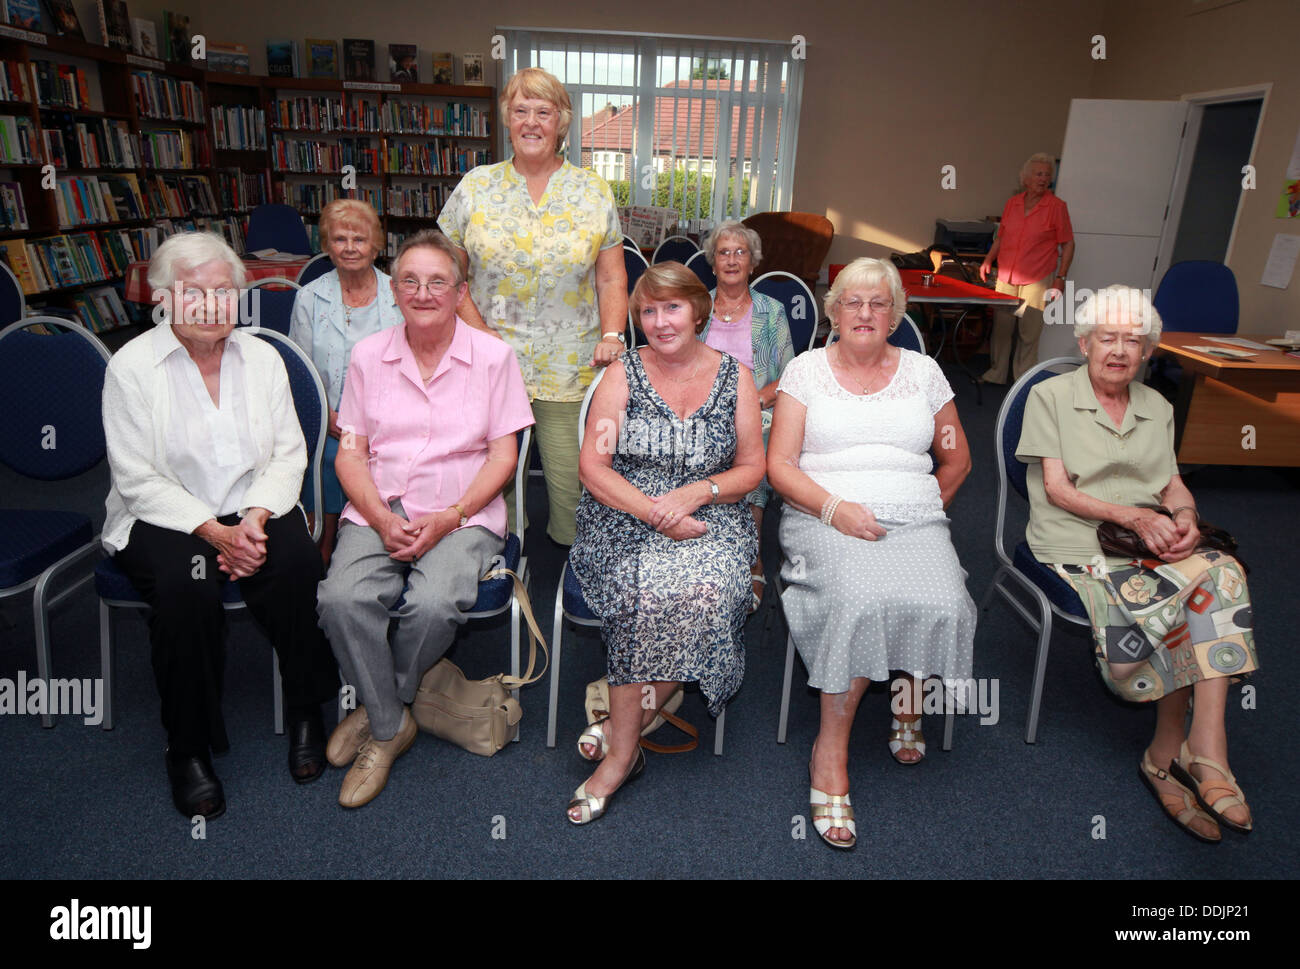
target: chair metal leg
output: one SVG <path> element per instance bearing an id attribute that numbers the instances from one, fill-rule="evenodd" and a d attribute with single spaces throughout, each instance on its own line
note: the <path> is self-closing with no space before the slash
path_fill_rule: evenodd
<path id="1" fill-rule="evenodd" d="M 51 677 L 51 655 L 48 613 L 43 593 L 44 589 L 39 584 L 33 599 L 34 624 L 37 654 L 37 668 L 38 676 L 45 686 L 46 696 L 45 711 L 41 715 L 41 723 L 43 728 L 52 728 L 54 724 L 53 716 L 50 711 L 53 701 Z"/>
<path id="2" fill-rule="evenodd" d="M 988 608 L 999 585 L 1006 572 L 1005 566 L 1000 566 L 994 575 L 993 579 L 981 600 L 978 607 L 978 612 L 983 612 Z"/>
<path id="3" fill-rule="evenodd" d="M 564 576 L 562 571 L 555 598 L 550 674 L 547 737 L 547 746 L 553 749 L 556 745 L 556 730 L 559 678 L 561 662 L 563 626 L 564 621 L 563 602 L 563 588 Z"/>
<path id="4" fill-rule="evenodd" d="M 786 741 L 792 684 L 792 677 L 795 648 L 792 635 L 788 633 L 783 684 L 777 738 L 778 744 L 784 744 Z"/>
<path id="5" fill-rule="evenodd" d="M 714 756 L 721 756 L 723 751 L 723 744 L 725 724 L 726 709 L 724 707 L 717 717 L 715 727 L 715 733 Z"/>
<path id="6" fill-rule="evenodd" d="M 273 649 L 271 655 L 273 670 L 273 693 L 274 723 L 275 733 L 282 736 L 285 732 L 282 680 L 277 655 Z"/>
<path id="7" fill-rule="evenodd" d="M 112 615 L 110 607 L 101 598 L 99 605 L 100 644 L 101 660 L 101 680 L 103 684 L 103 716 L 101 722 L 101 729 L 110 731 L 113 727 L 114 684 L 114 644 L 113 640 Z"/>
<path id="8" fill-rule="evenodd" d="M 951 709 L 946 709 L 945 717 L 944 736 L 942 749 L 949 752 L 952 748 L 952 742 L 955 717 L 955 712 Z"/>
<path id="9" fill-rule="evenodd" d="M 520 674 L 521 665 L 520 650 L 520 630 L 521 612 L 517 595 L 512 589 L 511 594 L 511 652 L 510 663 L 511 675 L 517 678 Z M 522 731 L 522 717 L 521 719 L 513 742 L 519 742 Z M 525 563 L 521 562 L 520 570 L 521 576 L 526 584 L 527 576 Z M 511 692 L 513 697 L 517 700 L 521 691 L 517 688 Z"/>
<path id="10" fill-rule="evenodd" d="M 1031 744 L 1036 743 L 1036 737 L 1047 661 L 1052 629 L 1052 613 L 1044 598 L 1040 592 L 1039 599 L 1041 621 L 1030 708 L 1027 722 L 1026 743 Z"/>

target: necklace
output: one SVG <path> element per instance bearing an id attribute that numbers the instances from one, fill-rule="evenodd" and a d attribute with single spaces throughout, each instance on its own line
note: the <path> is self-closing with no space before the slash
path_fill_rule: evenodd
<path id="1" fill-rule="evenodd" d="M 849 368 L 848 363 L 843 359 L 842 352 L 838 346 L 836 348 L 836 356 L 842 370 L 849 378 L 861 388 L 862 395 L 866 396 L 872 393 L 868 388 L 871 381 L 883 373 L 883 358 L 881 363 L 876 365 L 876 371 L 865 384 L 857 378 Z"/>
<path id="2" fill-rule="evenodd" d="M 720 315 L 723 321 L 728 323 L 732 322 L 733 314 L 738 313 L 740 309 L 745 303 L 749 296 L 748 292 L 745 292 L 735 303 L 730 311 L 723 312 L 719 305 L 719 301 L 715 297 L 715 314 Z"/>
<path id="3" fill-rule="evenodd" d="M 348 301 L 349 296 L 354 299 L 361 298 L 361 294 L 365 292 L 368 287 L 364 287 L 356 291 L 350 292 L 345 289 L 342 291 L 345 316 L 345 327 L 350 327 L 353 307 Z M 368 299 L 359 306 L 364 306 L 369 304 L 370 300 Z"/>
<path id="4" fill-rule="evenodd" d="M 676 378 L 672 376 L 663 365 L 663 363 L 657 360 L 656 365 L 661 371 L 667 379 L 677 384 L 682 384 L 687 383 L 694 379 L 700 368 L 704 354 L 697 351 L 696 355 L 697 359 L 695 367 L 687 377 L 683 378 Z"/>

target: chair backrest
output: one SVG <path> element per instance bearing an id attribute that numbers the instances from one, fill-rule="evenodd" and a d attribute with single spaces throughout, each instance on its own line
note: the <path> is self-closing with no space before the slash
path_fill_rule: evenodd
<path id="1" fill-rule="evenodd" d="M 781 303 L 784 308 L 796 354 L 811 348 L 816 334 L 818 315 L 816 304 L 812 291 L 802 279 L 788 272 L 774 271 L 761 275 L 751 283 L 751 288 Z"/>
<path id="2" fill-rule="evenodd" d="M 926 353 L 925 342 L 919 328 L 909 314 L 905 313 L 898 326 L 888 338 L 888 342 L 898 347 L 909 349 L 922 354 Z"/>
<path id="3" fill-rule="evenodd" d="M 0 261 L 0 295 L 0 327 L 22 319 L 26 314 L 25 296 L 17 279 L 9 268 L 4 262 Z"/>
<path id="4" fill-rule="evenodd" d="M 694 272 L 708 290 L 716 290 L 717 283 L 716 276 L 703 251 L 699 251 L 685 260 L 685 265 Z"/>
<path id="5" fill-rule="evenodd" d="M 102 417 L 102 395 L 109 352 L 101 341 L 79 324 L 55 317 L 33 316 L 0 328 L 0 461 L 10 469 L 29 478 L 48 481 L 68 479 L 88 471 L 105 458 L 106 449 Z M 30 332 L 29 327 L 40 325 L 55 331 L 48 334 Z"/>
<path id="6" fill-rule="evenodd" d="M 278 332 L 263 328 L 256 331 L 256 335 L 273 346 L 279 353 L 285 366 L 296 412 L 308 450 L 308 470 L 305 485 L 314 499 L 314 508 L 322 508 L 321 467 L 328 424 L 328 404 L 324 384 L 310 359 L 296 344 Z M 318 540 L 323 527 L 323 516 L 315 515 L 312 540 Z"/>
<path id="7" fill-rule="evenodd" d="M 304 287 L 316 279 L 332 270 L 334 265 L 328 254 L 320 253 L 308 261 L 297 274 L 296 281 L 299 287 Z"/>
<path id="8" fill-rule="evenodd" d="M 289 204 L 260 204 L 252 210 L 245 239 L 245 248 L 248 253 L 265 249 L 275 249 L 280 252 L 311 256 L 312 250 L 305 225 L 297 209 Z"/>
<path id="9" fill-rule="evenodd" d="M 700 251 L 700 247 L 686 236 L 675 235 L 667 237 L 655 250 L 651 260 L 652 264 L 669 261 L 676 261 L 684 263 L 695 253 Z"/>
<path id="10" fill-rule="evenodd" d="M 525 520 L 524 511 L 526 501 L 530 448 L 533 427 L 531 426 L 517 431 L 518 454 L 515 475 L 514 497 L 516 508 L 515 520 L 522 556 L 525 535 L 523 525 Z"/>
<path id="11" fill-rule="evenodd" d="M 579 422 L 579 443 L 580 449 L 584 439 L 587 416 L 594 393 L 605 373 L 606 367 L 597 371 L 594 379 L 587 389 L 580 409 Z"/>
<path id="12" fill-rule="evenodd" d="M 636 283 L 648 268 L 649 264 L 639 249 L 633 249 L 625 246 L 623 250 L 627 277 L 627 290 L 630 295 Z"/>
<path id="13" fill-rule="evenodd" d="M 291 279 L 277 276 L 254 281 L 241 293 L 240 324 L 270 329 L 287 336 L 290 330 L 294 303 L 300 286 Z"/>
<path id="14" fill-rule="evenodd" d="M 640 253 L 640 247 L 636 240 L 633 239 L 625 234 L 622 238 L 622 243 L 625 248 L 630 248 L 639 253 Z"/>
<path id="15" fill-rule="evenodd" d="M 1031 389 L 1036 385 L 1061 373 L 1069 372 L 1084 362 L 1080 357 L 1057 357 L 1038 364 L 1023 375 L 1008 391 L 999 410 L 995 431 L 996 463 L 999 481 L 997 517 L 995 531 L 995 543 L 1001 558 L 1006 558 L 1003 543 L 1003 532 L 1008 494 L 1008 484 L 1023 500 L 1028 501 L 1026 480 L 1027 466 L 1016 458 L 1015 454 L 1021 435 L 1025 408 Z"/>
<path id="16" fill-rule="evenodd" d="M 1222 263 L 1202 260 L 1178 262 L 1169 267 L 1159 285 L 1153 300 L 1165 330 L 1195 332 L 1236 333 L 1239 321 L 1239 306 L 1238 289 L 1233 271 Z"/>
<path id="17" fill-rule="evenodd" d="M 755 269 L 761 274 L 777 270 L 792 273 L 810 285 L 814 285 L 829 251 L 834 233 L 834 225 L 824 216 L 813 213 L 795 212 L 766 212 L 755 214 L 743 220 L 743 224 L 757 232 L 762 242 L 763 260 Z"/>

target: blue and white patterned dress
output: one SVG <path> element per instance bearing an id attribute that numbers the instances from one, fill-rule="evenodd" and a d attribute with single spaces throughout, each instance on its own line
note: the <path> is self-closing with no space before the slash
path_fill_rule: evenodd
<path id="1" fill-rule="evenodd" d="M 603 620 L 602 633 L 608 652 L 608 675 L 611 686 L 654 681 L 698 682 L 714 716 L 740 687 L 744 671 L 743 630 L 750 593 L 750 565 L 758 550 L 754 522 L 745 502 L 701 506 L 694 516 L 709 528 L 703 537 L 681 541 L 672 540 L 630 514 L 601 504 L 585 491 L 577 508 L 577 534 L 569 559 L 590 609 Z M 650 384 L 636 349 L 623 354 L 629 397 L 612 468 L 645 494 L 653 497 L 732 468 L 736 452 L 737 361 L 724 354 L 710 394 L 701 408 L 683 420 L 677 417 Z"/>

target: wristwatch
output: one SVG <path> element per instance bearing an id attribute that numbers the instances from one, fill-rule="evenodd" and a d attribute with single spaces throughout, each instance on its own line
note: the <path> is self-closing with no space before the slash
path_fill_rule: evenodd
<path id="1" fill-rule="evenodd" d="M 716 503 L 719 497 L 720 493 L 719 489 L 715 482 L 710 478 L 706 478 L 705 481 L 709 484 L 711 491 L 711 497 L 710 504 Z"/>
<path id="2" fill-rule="evenodd" d="M 459 516 L 458 527 L 463 527 L 467 524 L 468 519 L 462 506 L 459 502 L 449 506 L 453 509 L 456 510 Z"/>
<path id="3" fill-rule="evenodd" d="M 622 332 L 618 331 L 610 331 L 602 334 L 601 340 L 610 339 L 616 339 L 621 345 L 626 346 L 626 341 Z"/>

